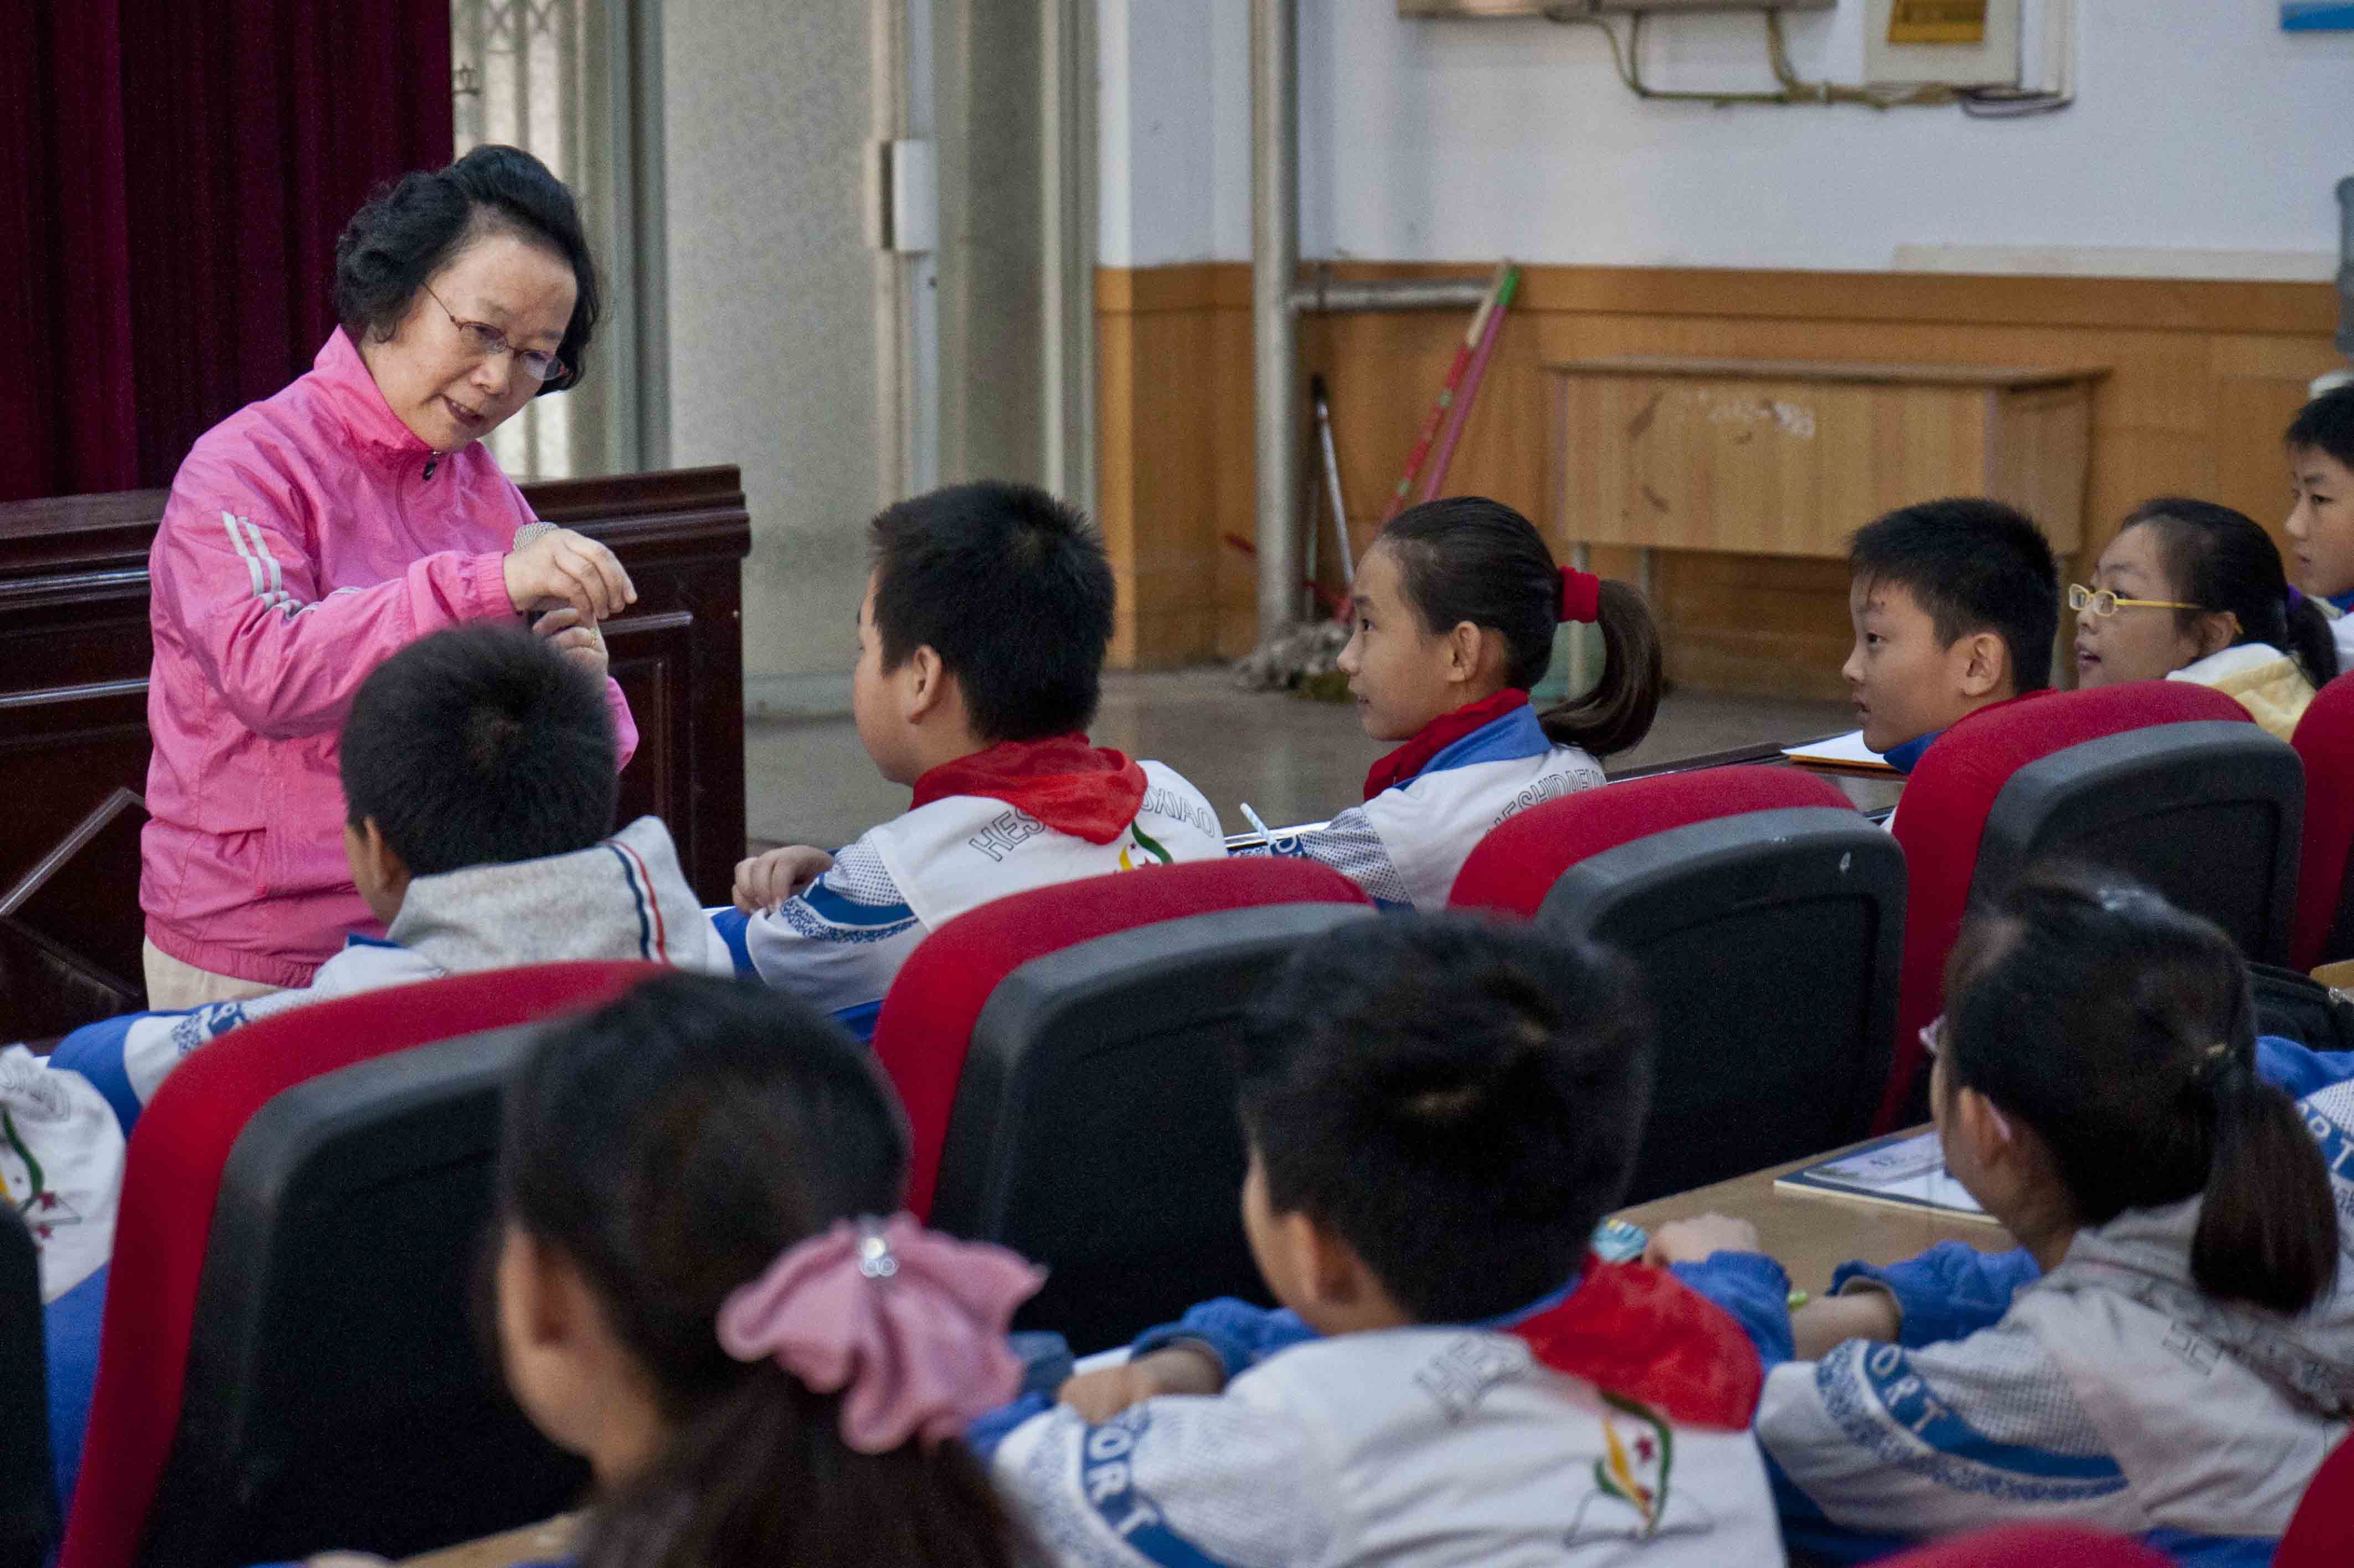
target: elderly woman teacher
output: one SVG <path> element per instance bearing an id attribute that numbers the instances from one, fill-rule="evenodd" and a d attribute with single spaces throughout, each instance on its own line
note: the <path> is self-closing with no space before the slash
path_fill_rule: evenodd
<path id="1" fill-rule="evenodd" d="M 169 1010 L 301 984 L 354 933 L 376 933 L 347 866 L 336 739 L 355 689 L 377 663 L 414 639 L 460 624 L 542 613 L 534 628 L 601 677 L 607 660 L 598 624 L 636 598 L 625 570 L 601 544 L 536 522 L 525 500 L 479 441 L 535 396 L 577 385 L 598 312 L 597 275 L 572 196 L 535 158 L 511 147 L 482 147 L 440 171 L 409 173 L 355 214 L 336 244 L 335 301 L 340 322 L 306 375 L 208 430 L 179 468 L 152 553 L 151 758 L 141 888 L 150 1006 Z M 625 702 L 606 680 L 624 760 L 637 741 Z M 419 745 L 464 745 L 463 736 L 418 736 Z"/>

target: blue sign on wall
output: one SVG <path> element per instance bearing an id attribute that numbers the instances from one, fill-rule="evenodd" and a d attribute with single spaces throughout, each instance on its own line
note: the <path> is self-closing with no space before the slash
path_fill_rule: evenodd
<path id="1" fill-rule="evenodd" d="M 2354 30 L 2354 4 L 2345 0 L 2282 0 L 2282 26 L 2287 30 Z"/>

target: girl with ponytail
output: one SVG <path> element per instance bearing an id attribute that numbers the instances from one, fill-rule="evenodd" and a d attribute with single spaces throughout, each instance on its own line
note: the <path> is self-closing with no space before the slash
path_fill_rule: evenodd
<path id="1" fill-rule="evenodd" d="M 496 1268 L 498 1336 L 510 1388 L 543 1433 L 591 1462 L 597 1489 L 576 1554 L 581 1568 L 771 1568 L 774 1564 L 995 1568 L 1035 1559 L 960 1436 L 967 1421 L 1013 1396 L 1022 1377 L 1004 1342 L 1010 1316 L 1040 1277 L 1012 1254 L 927 1233 L 897 1211 L 908 1160 L 906 1130 L 869 1057 L 844 1034 L 789 997 L 728 981 L 685 976 L 654 979 L 607 1009 L 546 1036 L 510 1086 L 502 1162 L 503 1229 Z"/>
<path id="2" fill-rule="evenodd" d="M 1947 1170 L 2023 1246 L 1994 1256 L 1952 1242 L 1889 1269 L 1845 1265 L 1829 1298 L 1788 1314 L 1786 1277 L 1740 1223 L 1714 1217 L 1661 1228 L 1652 1251 L 1742 1318 L 1771 1363 L 1756 1432 L 1796 1489 L 1783 1498 L 1789 1545 L 1846 1559 L 1893 1536 L 1942 1536 L 2008 1521 L 2068 1520 L 2146 1538 L 2187 1564 L 2267 1561 L 2307 1484 L 2354 1414 L 2354 1300 L 2338 1277 L 2354 1202 L 2354 1082 L 2333 1082 L 2298 1103 L 2272 1085 L 2279 1043 L 2258 1043 L 2246 965 L 2221 929 L 2112 874 L 2032 874 L 1966 927 L 1948 964 L 1949 1012 L 1922 1033 L 1934 1060 L 1931 1097 Z"/>
<path id="3" fill-rule="evenodd" d="M 2198 682 L 2232 694 L 2265 728 L 2285 741 L 2317 692 L 2340 671 L 2337 644 L 2322 605 L 2289 586 L 2278 548 L 2260 525 L 2235 510 L 2207 502 L 2166 496 L 2137 506 L 2098 561 L 2092 586 L 2069 590 L 2077 619 L 2075 650 L 2081 687 L 2161 678 Z"/>
<path id="4" fill-rule="evenodd" d="M 1368 737 L 1396 746 L 1368 772 L 1363 805 L 1347 810 L 1321 829 L 1275 841 L 1268 852 L 1318 859 L 1349 874 L 1383 905 L 1439 909 L 1470 850 L 1488 831 L 1522 809 L 1604 782 L 1600 758 L 1631 748 L 1649 732 L 1662 692 L 1661 649 L 1657 627 L 1640 595 L 1628 586 L 1557 564 L 1538 531 L 1517 510 L 1484 497 L 1454 497 L 1415 505 L 1390 521 L 1358 567 L 1352 609 L 1352 636 L 1339 659 Z M 1537 714 L 1528 697 L 1549 666 L 1556 629 L 1564 620 L 1599 626 L 1605 669 L 1594 690 Z"/>

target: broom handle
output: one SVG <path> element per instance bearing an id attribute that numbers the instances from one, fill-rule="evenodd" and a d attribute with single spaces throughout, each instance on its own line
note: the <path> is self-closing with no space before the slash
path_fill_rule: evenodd
<path id="1" fill-rule="evenodd" d="M 1496 347 L 1518 280 L 1518 269 L 1513 269 L 1487 319 L 1484 332 L 1461 389 L 1449 410 L 1443 437 L 1426 475 L 1420 499 L 1426 503 L 1435 498 L 1442 487 Z"/>
<path id="2" fill-rule="evenodd" d="M 1405 468 L 1384 507 L 1381 521 L 1384 526 L 1404 509 L 1432 444 L 1453 403 L 1456 393 L 1486 326 L 1490 315 L 1512 270 L 1509 262 L 1500 265 L 1488 294 L 1472 320 L 1456 353 L 1441 389 L 1407 458 Z"/>

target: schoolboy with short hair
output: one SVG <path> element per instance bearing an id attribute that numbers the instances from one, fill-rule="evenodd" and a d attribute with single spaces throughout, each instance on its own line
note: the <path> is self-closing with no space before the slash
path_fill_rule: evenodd
<path id="1" fill-rule="evenodd" d="M 1956 497 L 1895 510 L 1856 532 L 1850 540 L 1850 612 L 1856 641 L 1842 671 L 1857 707 L 1864 746 L 1908 774 L 1934 738 L 1970 713 L 2048 688 L 2060 604 L 2056 561 L 2034 521 L 2015 508 L 1989 499 Z"/>
<path id="2" fill-rule="evenodd" d="M 2354 383 L 2338 387 L 2307 403 L 2292 421 L 2285 439 L 2295 501 L 2285 526 L 2295 553 L 2293 577 L 2299 590 L 2327 606 L 2342 666 L 2354 667 Z"/>
<path id="3" fill-rule="evenodd" d="M 359 687 L 339 740 L 349 863 L 359 891 L 387 935 L 353 938 L 303 988 L 185 1011 L 138 1013 L 88 1025 L 69 1035 L 45 1062 L 16 1044 L 0 1051 L 0 1102 L 20 1140 L 0 1151 L 0 1189 L 52 1219 L 39 1235 L 54 1443 L 61 1497 L 69 1496 L 91 1391 L 126 1138 L 165 1076 L 191 1052 L 250 1022 L 321 1001 L 448 975 L 571 959 L 646 959 L 724 974 L 729 966 L 684 876 L 663 823 L 647 816 L 615 832 L 616 734 L 603 683 L 546 641 L 518 628 L 478 624 L 419 639 L 377 667 Z"/>
<path id="4" fill-rule="evenodd" d="M 948 919 L 997 897 L 1078 878 L 1225 854 L 1217 813 L 1193 786 L 1166 766 L 1091 745 L 1084 732 L 1097 708 L 1101 664 L 1112 632 L 1116 586 L 1098 534 L 1079 513 L 1032 486 L 984 482 L 945 488 L 888 507 L 871 523 L 872 571 L 857 619 L 859 648 L 852 703 L 861 743 L 885 779 L 912 788 L 911 810 L 833 854 L 802 845 L 771 852 L 738 866 L 734 909 L 714 917 L 738 969 L 829 1010 L 861 1036 L 869 1034 L 889 981 L 921 938 Z"/>
<path id="5" fill-rule="evenodd" d="M 1626 1191 L 1647 1107 L 1651 1023 L 1629 965 L 1598 948 L 1455 913 L 1370 919 L 1308 944 L 1247 1017 L 1239 1044 L 1241 1118 L 1250 1151 L 1242 1213 L 1254 1255 L 1282 1310 L 1217 1300 L 1140 1338 L 1129 1363 L 1066 1383 L 1058 1407 L 1029 1417 L 998 1442 L 993 1470 L 1062 1562 L 1104 1565 L 1205 1562 L 1415 1562 L 1443 1540 L 1447 1562 L 1548 1561 L 1638 1549 L 1658 1563 L 1779 1562 L 1780 1547 L 1762 1459 L 1747 1430 L 1763 1374 L 1732 1319 L 1661 1271 L 1591 1256 L 1593 1228 Z"/>

